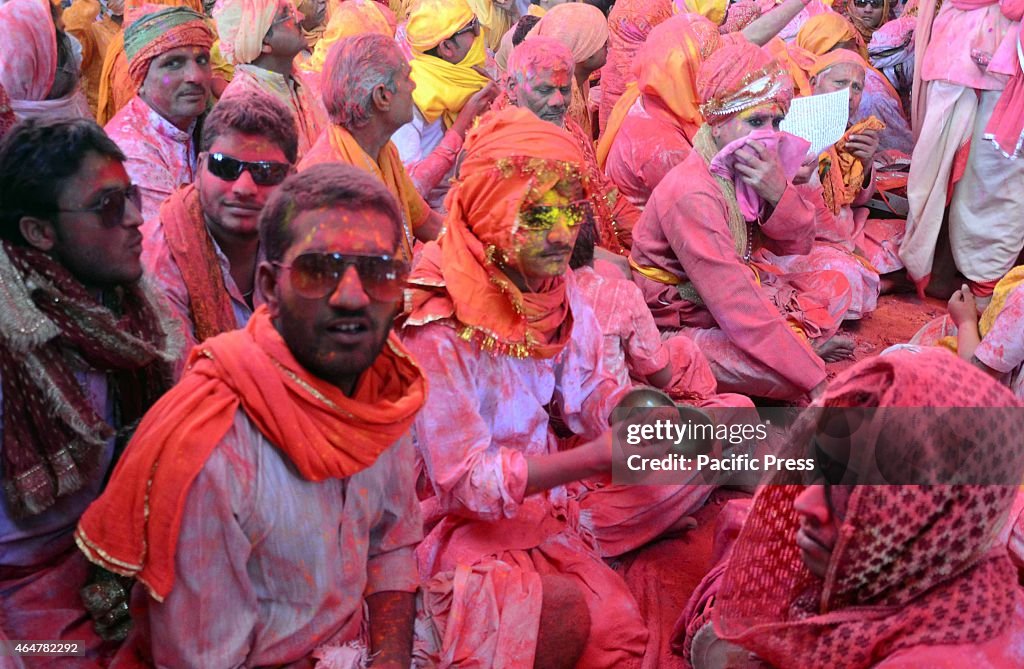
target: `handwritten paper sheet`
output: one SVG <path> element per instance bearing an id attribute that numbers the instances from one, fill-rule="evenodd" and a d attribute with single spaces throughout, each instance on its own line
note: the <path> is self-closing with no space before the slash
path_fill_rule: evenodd
<path id="1" fill-rule="evenodd" d="M 792 102 L 788 113 L 781 124 L 781 130 L 806 139 L 811 143 L 810 152 L 816 156 L 843 137 L 846 131 L 849 118 L 849 88 L 836 92 L 796 98 Z"/>

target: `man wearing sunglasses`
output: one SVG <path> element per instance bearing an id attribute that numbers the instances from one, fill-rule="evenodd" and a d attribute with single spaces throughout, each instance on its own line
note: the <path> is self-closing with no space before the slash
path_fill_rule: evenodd
<path id="1" fill-rule="evenodd" d="M 422 0 L 414 6 L 406 25 L 406 42 L 412 52 L 411 77 L 416 86 L 413 95 L 415 106 L 412 119 L 394 133 L 393 141 L 417 188 L 433 209 L 443 213 L 445 199 L 464 137 L 476 117 L 488 110 L 499 90 L 483 70 L 486 59 L 486 49 L 478 20 L 466 0 Z"/>
<path id="2" fill-rule="evenodd" d="M 288 108 L 294 117 L 299 139 L 298 156 L 302 158 L 329 122 L 321 101 L 303 80 L 301 72 L 292 66 L 296 56 L 307 47 L 295 8 L 290 0 L 227 0 L 218 4 L 214 12 L 222 51 L 229 62 L 235 65 L 233 78 L 220 98 L 225 99 L 244 92 L 258 91 L 273 96 Z"/>
<path id="3" fill-rule="evenodd" d="M 340 40 L 331 50 L 324 67 L 323 98 L 333 122 L 298 166 L 300 171 L 324 162 L 342 162 L 365 170 L 381 179 L 401 205 L 404 232 L 400 254 L 411 261 L 415 240 L 428 241 L 437 237 L 443 227 L 443 218 L 427 205 L 411 180 L 390 137 L 393 133 L 413 116 L 413 94 L 416 86 L 410 78 L 410 68 L 397 44 L 388 35 L 364 34 Z"/>
<path id="4" fill-rule="evenodd" d="M 144 241 L 143 260 L 148 273 L 160 287 L 182 328 L 187 344 L 176 370 L 179 375 L 192 346 L 215 335 L 244 326 L 264 298 L 255 282 L 256 268 L 260 259 L 258 220 L 266 201 L 293 169 L 298 143 L 294 121 L 289 111 L 274 98 L 260 92 L 247 91 L 219 101 L 204 123 L 199 170 L 195 183 L 178 190 L 161 206 L 159 216 Z"/>
<path id="5" fill-rule="evenodd" d="M 415 456 L 408 430 L 426 395 L 426 378 L 390 329 L 399 306 L 408 266 L 394 257 L 402 240 L 397 203 L 380 181 L 349 165 L 325 164 L 288 178 L 268 201 L 259 225 L 267 260 L 259 266 L 258 279 L 267 300 L 244 329 L 212 338 L 196 348 L 184 378 L 145 418 L 105 493 L 83 518 L 77 538 L 94 562 L 129 566 L 144 587 L 136 587 L 133 602 L 143 613 L 121 653 L 144 651 L 160 667 L 312 666 L 317 658 L 332 658 L 319 666 L 351 667 L 369 666 L 394 668 L 411 666 L 414 602 L 419 581 L 413 554 L 423 529 L 415 491 Z"/>
<path id="6" fill-rule="evenodd" d="M 0 142 L 0 411 L 0 478 L 6 493 L 0 497 L 0 591 L 4 592 L 0 634 L 9 639 L 74 639 L 87 656 L 77 660 L 95 667 L 100 640 L 88 621 L 78 592 L 85 584 L 89 570 L 75 546 L 73 532 L 81 514 L 97 496 L 134 424 L 171 383 L 170 342 L 155 304 L 160 298 L 142 282 L 139 194 L 125 170 L 124 155 L 93 121 L 24 121 Z M 119 618 L 105 617 L 97 632 L 116 637 Z"/>
<path id="7" fill-rule="evenodd" d="M 138 94 L 105 125 L 105 130 L 126 155 L 126 169 L 143 194 L 143 218 L 148 221 L 156 217 L 161 203 L 178 187 L 194 180 L 197 163 L 198 118 L 207 110 L 212 75 L 209 50 L 214 37 L 204 17 L 185 7 L 169 7 L 142 14 L 125 28 L 124 41 L 130 77 Z"/>

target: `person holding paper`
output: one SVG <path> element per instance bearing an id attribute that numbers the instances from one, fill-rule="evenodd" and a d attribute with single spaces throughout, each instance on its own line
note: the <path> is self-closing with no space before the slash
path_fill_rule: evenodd
<path id="1" fill-rule="evenodd" d="M 631 259 L 635 279 L 662 332 L 694 338 L 710 362 L 722 392 L 733 392 L 789 400 L 816 393 L 825 381 L 824 361 L 844 358 L 852 354 L 852 341 L 833 336 L 850 304 L 850 284 L 842 274 L 831 270 L 787 275 L 764 261 L 764 249 L 782 255 L 809 253 L 814 239 L 817 190 L 793 183 L 808 179 L 810 167 L 796 175 L 808 143 L 792 136 L 775 133 L 789 105 L 793 83 L 779 64 L 757 46 L 743 44 L 721 48 L 702 65 L 696 82 L 705 123 L 695 136 L 694 151 L 666 176 L 654 192 L 635 230 Z M 734 176 L 728 179 L 714 175 L 710 167 L 719 153 L 731 153 Z M 785 162 L 769 146 L 784 146 L 797 142 L 799 153 Z"/>
<path id="2" fill-rule="evenodd" d="M 880 275 L 902 269 L 896 250 L 905 224 L 901 221 L 869 221 L 866 204 L 874 192 L 872 161 L 879 147 L 879 134 L 885 124 L 872 116 L 850 126 L 841 139 L 818 157 L 818 175 L 823 194 L 817 208 L 817 231 L 813 250 L 807 255 L 771 257 L 773 263 L 788 272 L 805 272 L 827 269 L 842 272 L 851 285 L 851 304 L 845 316 L 845 320 L 857 320 L 875 309 L 880 291 L 893 285 L 893 281 L 882 281 Z M 845 90 L 849 90 L 849 118 L 855 118 L 862 96 L 866 66 L 864 60 L 853 51 L 837 50 L 819 59 L 809 70 L 811 87 L 816 96 Z"/>

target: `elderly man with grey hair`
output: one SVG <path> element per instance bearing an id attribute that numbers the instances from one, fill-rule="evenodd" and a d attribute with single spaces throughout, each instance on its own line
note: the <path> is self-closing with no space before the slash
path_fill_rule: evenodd
<path id="1" fill-rule="evenodd" d="M 397 44 L 390 38 L 375 34 L 362 34 L 340 40 L 329 52 L 323 73 L 323 101 L 332 122 L 297 167 L 300 171 L 323 162 L 343 162 L 372 173 L 386 185 L 400 203 L 404 233 L 399 253 L 411 261 L 414 240 L 428 241 L 437 237 L 443 225 L 442 217 L 430 208 L 417 191 L 403 165 L 396 148 L 390 140 L 392 134 L 412 118 L 414 82 L 410 78 L 411 69 Z"/>

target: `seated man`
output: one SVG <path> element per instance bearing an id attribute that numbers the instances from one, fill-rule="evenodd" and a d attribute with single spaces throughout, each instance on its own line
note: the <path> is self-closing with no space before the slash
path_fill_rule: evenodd
<path id="1" fill-rule="evenodd" d="M 706 123 L 696 135 L 694 150 L 655 190 L 635 230 L 631 259 L 635 278 L 662 332 L 694 338 L 711 364 L 721 390 L 793 401 L 818 388 L 825 382 L 824 360 L 851 354 L 852 340 L 832 337 L 849 305 L 849 282 L 839 273 L 826 271 L 788 276 L 759 260 L 761 247 L 783 255 L 810 252 L 815 230 L 815 197 L 820 201 L 820 191 L 806 186 L 795 186 L 787 180 L 778 153 L 762 141 L 749 140 L 734 153 L 736 178 L 730 180 L 711 174 L 710 163 L 725 147 L 759 129 L 777 128 L 788 107 L 793 85 L 785 72 L 758 47 L 746 44 L 721 48 L 702 64 L 697 84 Z M 753 214 L 742 214 L 736 190 L 745 192 Z M 781 140 L 768 132 L 768 139 Z"/>
<path id="2" fill-rule="evenodd" d="M 410 78 L 410 67 L 392 38 L 377 34 L 363 34 L 342 39 L 331 48 L 324 70 L 323 87 L 324 103 L 331 117 L 331 123 L 299 165 L 300 171 L 324 162 L 343 162 L 368 172 L 384 183 L 400 205 L 403 232 L 399 255 L 411 261 L 415 240 L 429 241 L 437 237 L 443 226 L 443 217 L 430 209 L 412 182 L 390 138 L 394 132 L 412 117 L 414 84 Z"/>
<path id="3" fill-rule="evenodd" d="M 1024 428 L 1024 417 L 1015 398 L 989 377 L 940 351 L 917 354 L 900 352 L 866 360 L 839 375 L 822 398 L 821 407 L 869 407 L 870 426 L 856 431 L 859 462 L 847 469 L 836 454 L 851 451 L 852 442 L 821 417 L 799 432 L 804 443 L 815 442 L 820 474 L 812 485 L 797 472 L 779 473 L 762 487 L 724 566 L 705 579 L 679 624 L 687 630 L 680 649 L 694 669 L 834 667 L 888 669 L 940 668 L 1011 669 L 1024 664 L 1024 598 L 1010 557 L 998 538 L 1012 504 L 1024 470 L 1019 435 Z M 872 460 L 885 465 L 894 484 L 886 485 L 860 468 Z M 913 483 L 952 481 L 939 473 L 955 460 L 957 484 L 922 485 Z M 920 407 L 961 407 L 931 413 Z M 964 459 L 965 448 L 985 456 Z M 909 463 L 916 476 L 899 469 Z M 976 429 L 982 414 L 987 429 Z"/>
<path id="4" fill-rule="evenodd" d="M 426 245 L 413 274 L 401 336 L 432 382 L 427 404 L 416 421 L 417 444 L 438 522 L 418 550 L 421 574 L 429 579 L 424 596 L 424 612 L 435 620 L 449 620 L 440 648 L 424 648 L 425 656 L 454 658 L 454 665 L 482 656 L 488 666 L 532 667 L 563 666 L 638 667 L 647 634 L 627 587 L 562 515 L 566 483 L 611 471 L 610 413 L 625 391 L 603 367 L 599 326 L 566 268 L 576 235 L 586 213 L 579 176 L 583 157 L 576 142 L 563 131 L 522 109 L 508 109 L 487 115 L 469 137 L 459 180 L 451 195 L 446 235 Z M 580 446 L 562 452 L 549 425 L 554 419 L 580 437 Z"/>
<path id="5" fill-rule="evenodd" d="M 192 346 L 216 335 L 245 326 L 255 308 L 264 303 L 264 296 L 257 290 L 256 271 L 260 255 L 258 218 L 268 198 L 291 171 L 296 157 L 297 139 L 294 121 L 289 111 L 272 97 L 252 90 L 221 100 L 205 120 L 202 134 L 199 173 L 195 183 L 176 191 L 160 208 L 160 217 L 143 243 L 143 261 L 148 272 L 167 298 L 172 311 L 181 324 L 187 344 L 179 361 L 179 376 Z"/>
<path id="6" fill-rule="evenodd" d="M 214 12 L 222 52 L 228 62 L 234 65 L 233 77 L 220 98 L 227 98 L 245 91 L 259 91 L 273 96 L 290 110 L 294 118 L 299 137 L 298 154 L 300 159 L 308 151 L 327 124 L 327 116 L 320 99 L 304 82 L 301 72 L 293 64 L 297 55 L 306 48 L 306 42 L 296 16 L 294 6 L 290 0 L 225 0 L 217 5 Z"/>
<path id="7" fill-rule="evenodd" d="M 124 6 L 123 0 L 101 3 L 97 0 L 75 0 L 64 12 L 62 16 L 66 31 L 77 39 L 82 47 L 82 63 L 81 70 L 83 87 L 90 109 L 95 118 L 98 106 L 98 97 L 103 63 L 109 46 L 122 30 Z"/>
<path id="8" fill-rule="evenodd" d="M 577 141 L 585 158 L 585 174 L 589 182 L 589 198 L 597 226 L 599 247 L 616 254 L 627 255 L 631 244 L 631 231 L 640 213 L 618 191 L 599 168 L 592 141 L 587 133 L 568 113 L 575 65 L 571 51 L 559 41 L 551 37 L 530 37 L 514 48 L 508 62 L 506 86 L 511 103 L 529 109 L 541 119 L 562 127 Z"/>
<path id="9" fill-rule="evenodd" d="M 765 259 L 788 273 L 811 272 L 819 270 L 839 270 L 847 279 L 851 288 L 851 303 L 843 319 L 857 320 L 874 310 L 884 285 L 879 272 L 899 270 L 902 266 L 896 253 L 903 221 L 868 221 L 869 211 L 865 205 L 875 192 L 873 162 L 883 124 L 874 117 L 851 125 L 844 137 L 820 156 L 817 174 L 823 189 L 823 207 L 819 211 L 814 247 L 808 255 L 775 256 L 766 252 Z M 809 69 L 812 93 L 817 95 L 848 89 L 850 118 L 854 118 L 861 101 L 866 63 L 855 52 L 839 49 L 822 57 Z M 888 279 L 885 288 L 891 287 L 893 281 Z"/>
<path id="10" fill-rule="evenodd" d="M 0 474 L 4 491 L 0 504 L 0 638 L 82 641 L 85 657 L 63 657 L 64 667 L 97 667 L 101 645 L 78 594 L 89 576 L 89 566 L 75 547 L 73 532 L 81 514 L 98 495 L 132 426 L 171 383 L 170 360 L 175 356 L 155 302 L 161 298 L 145 289 L 140 254 L 142 240 L 138 193 L 124 169 L 124 155 L 92 120 L 56 122 L 27 121 L 17 126 L 0 143 L 0 298 L 4 306 L 0 326 L 0 407 Z M 118 637 L 120 619 L 112 615 L 97 631 L 103 636 Z"/>
<path id="11" fill-rule="evenodd" d="M 160 204 L 176 189 L 194 180 L 197 166 L 197 119 L 205 112 L 210 95 L 211 68 L 209 50 L 214 37 L 203 16 L 185 7 L 172 7 L 138 16 L 124 31 L 124 42 L 131 79 L 138 94 L 106 124 L 105 130 L 127 156 L 125 167 L 142 194 L 142 213 L 146 221 L 153 220 L 158 216 Z"/>
<path id="12" fill-rule="evenodd" d="M 486 59 L 486 50 L 477 18 L 465 0 L 420 0 L 414 4 L 405 28 L 407 45 L 411 52 L 412 79 L 415 84 L 413 118 L 394 133 L 393 140 L 419 192 L 436 211 L 443 211 L 445 197 L 449 189 L 448 180 L 455 174 L 455 161 L 462 147 L 463 138 L 477 116 L 487 111 L 499 91 L 481 71 Z"/>
<path id="13" fill-rule="evenodd" d="M 413 550 L 423 534 L 415 493 L 414 454 L 408 430 L 426 395 L 426 378 L 389 329 L 401 299 L 406 266 L 394 258 L 401 239 L 398 208 L 384 186 L 364 173 L 345 165 L 323 165 L 285 181 L 260 214 L 261 241 L 267 260 L 260 265 L 258 279 L 266 299 L 245 328 L 209 339 L 194 350 L 186 376 L 145 416 L 106 491 L 83 516 L 76 538 L 90 560 L 140 580 L 133 594 L 133 610 L 141 613 L 118 658 L 166 667 L 312 666 L 315 651 L 333 667 L 363 667 L 372 652 L 375 666 L 410 667 L 417 576 Z"/>

